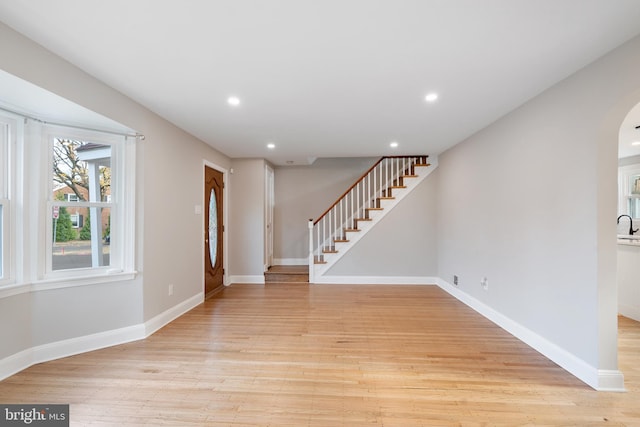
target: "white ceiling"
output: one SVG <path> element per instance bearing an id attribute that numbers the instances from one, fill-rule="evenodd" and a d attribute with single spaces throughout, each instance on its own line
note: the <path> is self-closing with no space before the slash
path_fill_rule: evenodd
<path id="1" fill-rule="evenodd" d="M 291 159 L 297 164 L 319 157 L 374 156 L 389 154 L 439 154 L 640 32 L 640 0 L 193 0 L 0 0 L 0 20 L 231 157 L 264 157 L 280 165 Z M 225 102 L 231 94 L 241 98 L 241 104 L 233 109 Z M 424 103 L 424 96 L 434 90 L 440 97 L 434 104 Z M 389 143 L 395 140 L 400 146 L 391 150 Z M 271 141 L 277 146 L 271 151 L 265 146 Z"/>

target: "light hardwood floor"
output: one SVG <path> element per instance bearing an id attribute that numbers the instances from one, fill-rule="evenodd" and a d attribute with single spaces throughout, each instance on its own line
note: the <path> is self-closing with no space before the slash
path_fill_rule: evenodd
<path id="1" fill-rule="evenodd" d="M 70 403 L 72 425 L 283 426 L 548 426 L 640 426 L 640 324 L 620 317 L 620 367 L 625 376 L 628 393 L 598 393 L 435 286 L 351 286 L 278 284 L 274 285 L 233 285 L 145 340 L 34 366 L 0 383 L 0 403 Z"/>

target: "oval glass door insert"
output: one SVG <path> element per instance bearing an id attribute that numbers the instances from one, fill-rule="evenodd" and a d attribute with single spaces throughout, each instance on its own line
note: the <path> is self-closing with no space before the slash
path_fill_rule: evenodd
<path id="1" fill-rule="evenodd" d="M 217 257 L 218 237 L 217 209 L 217 203 L 214 189 L 212 189 L 210 194 L 209 205 L 208 231 L 209 243 L 209 248 L 210 262 L 212 267 L 215 267 Z"/>

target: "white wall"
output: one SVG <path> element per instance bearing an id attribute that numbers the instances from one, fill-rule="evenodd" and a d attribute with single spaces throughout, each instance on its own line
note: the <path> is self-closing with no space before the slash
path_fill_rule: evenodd
<path id="1" fill-rule="evenodd" d="M 204 207 L 204 160 L 225 169 L 230 166 L 230 160 L 193 137 L 174 127 L 153 124 L 138 130 L 146 135 L 146 139 L 140 145 L 144 171 L 140 190 L 143 194 L 143 220 L 140 224 L 144 229 L 142 241 L 144 248 L 143 266 L 144 280 L 144 320 L 149 319 L 204 290 L 203 240 L 204 232 L 204 219 L 202 214 L 196 214 L 195 206 Z M 168 296 L 168 284 L 174 284 L 174 295 Z"/>
<path id="2" fill-rule="evenodd" d="M 132 280 L 17 294 L 0 299 L 0 338 L 4 338 L 0 347 L 0 358 L 10 356 L 32 347 L 48 345 L 55 342 L 142 324 L 173 310 L 186 302 L 191 304 L 203 291 L 203 216 L 195 214 L 194 206 L 203 204 L 203 160 L 228 168 L 230 159 L 131 100 L 0 23 L 0 68 L 12 74 L 123 124 L 145 135 L 146 140 L 137 144 L 136 187 L 136 243 L 138 276 Z M 174 283 L 174 296 L 168 296 L 167 283 Z"/>
<path id="3" fill-rule="evenodd" d="M 26 294 L 17 295 L 0 299 L 0 343 L 0 360 L 22 351 L 26 350 L 32 346 L 32 341 L 31 334 L 33 321 L 32 318 L 32 305 L 30 295 Z"/>
<path id="4" fill-rule="evenodd" d="M 437 256 L 437 170 L 431 174 L 410 193 L 355 245 L 327 272 L 325 276 L 366 276 L 404 278 L 417 278 L 436 277 L 438 269 Z"/>
<path id="5" fill-rule="evenodd" d="M 312 165 L 302 166 L 284 166 L 275 168 L 275 198 L 274 221 L 274 258 L 280 260 L 297 260 L 306 263 L 308 259 L 309 246 L 308 239 L 308 220 L 317 218 L 360 177 L 376 162 L 378 158 L 322 158 L 316 160 Z"/>
<path id="6" fill-rule="evenodd" d="M 439 157 L 438 203 L 439 235 L 439 276 L 451 284 L 454 273 L 460 277 L 458 290 L 532 332 L 554 351 L 547 355 L 595 386 L 602 387 L 603 372 L 609 372 L 620 381 L 617 371 L 615 259 L 617 140 L 619 127 L 625 115 L 640 99 L 640 38 L 636 38 L 540 95 Z M 482 290 L 479 282 L 485 276 L 489 281 L 489 291 Z"/>
<path id="7" fill-rule="evenodd" d="M 264 283 L 265 213 L 265 170 L 266 164 L 263 159 L 234 159 L 232 163 L 233 173 L 230 177 L 229 246 L 229 277 L 231 283 L 245 282 L 252 283 Z"/>

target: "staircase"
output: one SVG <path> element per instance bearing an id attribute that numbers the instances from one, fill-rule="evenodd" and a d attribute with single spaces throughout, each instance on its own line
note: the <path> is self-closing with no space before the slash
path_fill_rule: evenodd
<path id="1" fill-rule="evenodd" d="M 406 156 L 383 157 L 360 178 L 332 205 L 317 220 L 309 219 L 309 283 L 320 283 L 324 274 L 351 248 L 427 176 L 433 170 L 426 155 Z"/>

